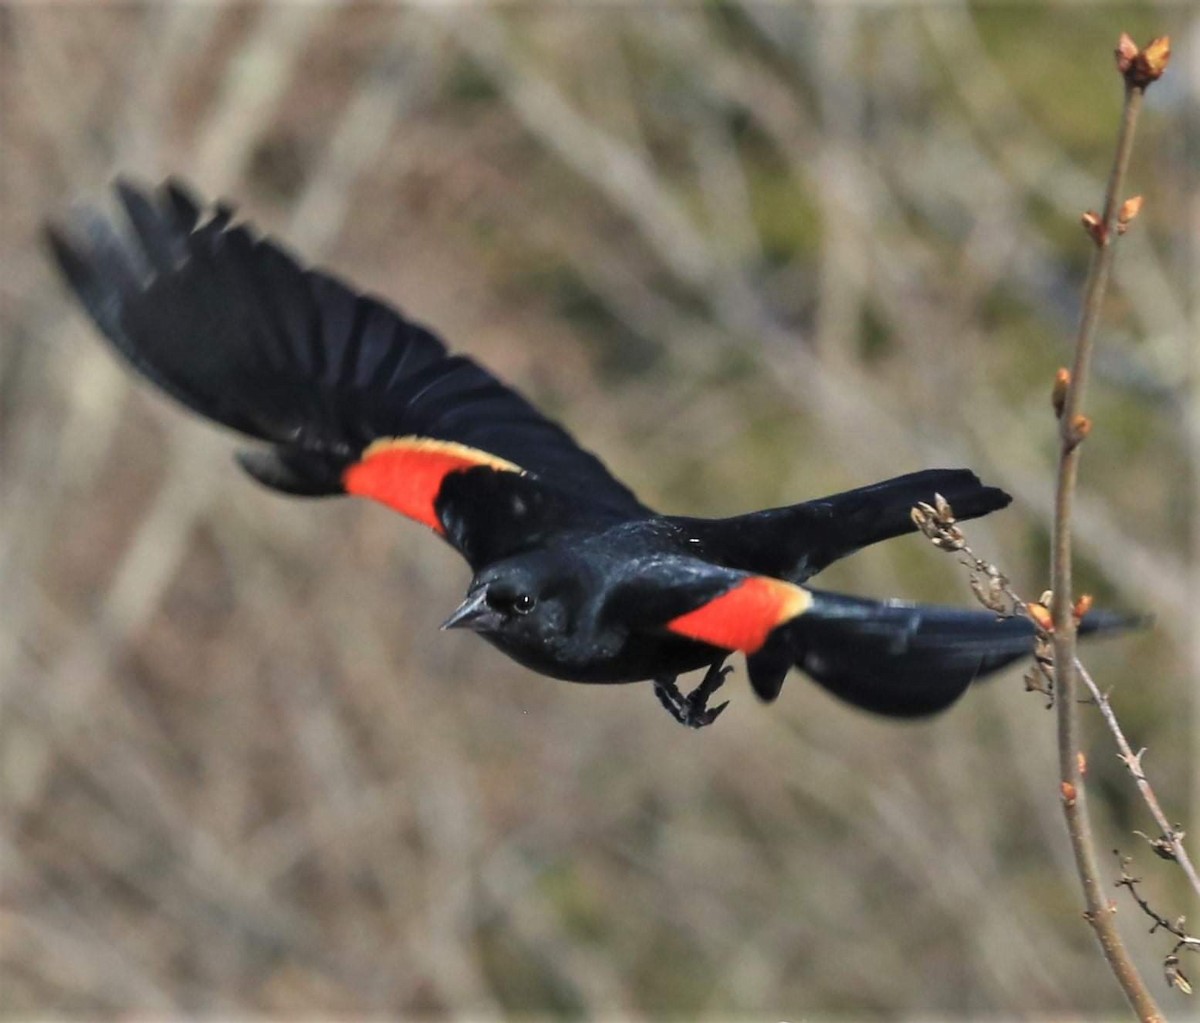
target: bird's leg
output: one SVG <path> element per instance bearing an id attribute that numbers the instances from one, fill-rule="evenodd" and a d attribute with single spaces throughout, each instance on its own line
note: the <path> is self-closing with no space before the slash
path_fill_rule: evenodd
<path id="1" fill-rule="evenodd" d="M 675 677 L 662 677 L 654 680 L 655 693 L 661 703 L 676 720 L 688 727 L 698 729 L 712 724 L 728 705 L 728 701 L 710 709 L 706 706 L 708 699 L 721 688 L 727 675 L 732 671 L 732 667 L 723 666 L 724 656 L 710 665 L 699 685 L 685 697 L 677 687 Z"/>

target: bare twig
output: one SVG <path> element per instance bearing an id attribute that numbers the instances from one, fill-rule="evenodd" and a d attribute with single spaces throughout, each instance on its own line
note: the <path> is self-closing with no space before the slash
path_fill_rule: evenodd
<path id="1" fill-rule="evenodd" d="M 1200 953 L 1200 939 L 1190 934 L 1186 929 L 1186 919 L 1182 916 L 1172 921 L 1155 910 L 1136 887 L 1142 880 L 1128 873 L 1133 858 L 1122 856 L 1119 850 L 1113 850 L 1114 854 L 1119 860 L 1121 875 L 1115 886 L 1127 888 L 1140 909 L 1154 921 L 1149 933 L 1153 934 L 1164 929 L 1178 940 L 1163 960 L 1163 970 L 1168 986 L 1176 988 L 1186 994 L 1192 994 L 1191 984 L 1181 968 L 1178 953 L 1183 950 Z"/>
<path id="2" fill-rule="evenodd" d="M 1117 64 L 1125 80 L 1125 101 L 1113 165 L 1109 176 L 1102 216 L 1087 212 L 1082 220 L 1095 245 L 1087 281 L 1072 370 L 1062 383 L 1061 408 L 1056 408 L 1060 425 L 1060 450 L 1051 556 L 1051 597 L 1060 776 L 1063 810 L 1087 907 L 1085 916 L 1095 932 L 1109 965 L 1140 1019 L 1162 1019 L 1162 1015 L 1126 949 L 1114 922 L 1112 905 L 1103 892 L 1098 861 L 1087 805 L 1078 732 L 1076 652 L 1077 626 L 1072 586 L 1071 523 L 1081 446 L 1090 431 L 1091 421 L 1082 411 L 1096 331 L 1112 267 L 1117 230 L 1131 218 L 1121 197 L 1133 146 L 1133 137 L 1146 86 L 1162 72 L 1146 73 L 1147 54 L 1163 51 L 1162 66 L 1169 48 L 1157 41 L 1140 52 L 1124 34 L 1117 48 Z"/>
<path id="3" fill-rule="evenodd" d="M 1142 759 L 1145 749 L 1134 752 L 1118 721 L 1107 693 L 1101 691 L 1084 665 L 1076 659 L 1075 671 L 1088 689 L 1119 749 L 1119 757 L 1132 775 L 1146 804 L 1161 832 L 1160 838 L 1146 839 L 1159 856 L 1173 860 L 1179 864 L 1196 894 L 1200 897 L 1200 877 L 1183 844 L 1184 832 L 1176 825 L 1171 824 L 1163 811 L 1155 793 L 1142 768 Z"/>
<path id="4" fill-rule="evenodd" d="M 938 549 L 957 554 L 970 572 L 970 585 L 978 601 L 1002 618 L 1020 614 L 1030 619 L 1035 629 L 1034 665 L 1026 675 L 1026 689 L 1046 694 L 1049 708 L 1055 703 L 1052 617 L 1046 605 L 1049 595 L 1036 602 L 1025 601 L 998 567 L 979 556 L 970 546 L 948 503 L 938 494 L 934 505 L 919 503 L 912 511 L 913 522 Z M 1102 692 L 1083 664 L 1075 660 L 1076 675 L 1083 680 L 1117 744 L 1120 758 L 1129 770 L 1162 834 L 1155 839 L 1139 833 L 1159 857 L 1178 862 L 1199 895 L 1196 871 L 1183 844 L 1184 830 L 1169 823 L 1141 764 L 1145 749 L 1135 752 L 1121 728 L 1107 693 Z M 1200 952 L 1200 941 L 1182 931 L 1182 917 L 1173 924 L 1150 909 L 1124 872 L 1117 884 L 1127 886 L 1144 912 L 1156 919 L 1156 928 L 1165 928 L 1181 940 L 1164 960 L 1164 974 L 1169 985 L 1190 993 L 1189 983 L 1179 966 L 1177 953 L 1183 948 Z M 1085 595 L 1071 606 L 1074 621 L 1084 618 L 1092 601 Z M 1086 758 L 1079 752 L 1074 760 L 1081 779 L 1086 772 Z M 1078 790 L 1061 789 L 1064 800 L 1078 797 Z M 1056 388 L 1054 404 L 1058 407 L 1062 388 Z M 1108 905 L 1105 910 L 1111 915 L 1115 907 Z"/>

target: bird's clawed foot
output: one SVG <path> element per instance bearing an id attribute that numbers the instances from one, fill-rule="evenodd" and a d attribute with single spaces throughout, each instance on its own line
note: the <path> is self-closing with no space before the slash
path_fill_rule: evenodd
<path id="1" fill-rule="evenodd" d="M 711 664 L 699 685 L 690 693 L 684 696 L 677 687 L 674 676 L 654 680 L 655 693 L 660 702 L 677 721 L 690 728 L 697 729 L 712 725 L 728 705 L 726 701 L 710 709 L 706 706 L 708 699 L 721 688 L 727 675 L 733 670 L 731 666 L 722 666 L 723 660 Z"/>

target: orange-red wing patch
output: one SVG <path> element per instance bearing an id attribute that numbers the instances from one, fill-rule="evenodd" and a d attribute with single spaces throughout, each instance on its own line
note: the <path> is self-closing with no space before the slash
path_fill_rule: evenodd
<path id="1" fill-rule="evenodd" d="M 799 586 L 769 577 L 756 576 L 749 578 L 698 608 L 673 619 L 665 626 L 672 632 L 725 649 L 753 653 L 762 646 L 773 629 L 808 610 L 812 603 L 812 595 Z"/>
<path id="2" fill-rule="evenodd" d="M 377 440 L 364 450 L 361 459 L 344 470 L 343 484 L 347 493 L 375 500 L 433 529 L 440 534 L 445 533 L 435 511 L 435 501 L 447 474 L 485 465 L 499 471 L 523 472 L 519 466 L 486 452 L 453 442 L 413 436 Z"/>

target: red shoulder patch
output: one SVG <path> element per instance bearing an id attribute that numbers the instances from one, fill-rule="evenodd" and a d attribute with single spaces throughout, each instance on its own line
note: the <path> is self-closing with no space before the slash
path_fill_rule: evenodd
<path id="1" fill-rule="evenodd" d="M 753 653 L 762 646 L 773 629 L 807 611 L 812 603 L 812 595 L 801 587 L 784 581 L 762 576 L 753 576 L 698 608 L 673 619 L 666 626 L 669 631 L 724 649 Z"/>
<path id="2" fill-rule="evenodd" d="M 483 451 L 454 442 L 413 436 L 377 440 L 365 449 L 360 460 L 347 468 L 343 474 L 343 484 L 347 493 L 375 500 L 443 534 L 444 530 L 435 510 L 436 498 L 448 474 L 484 465 L 499 471 L 524 472 L 519 466 Z"/>

